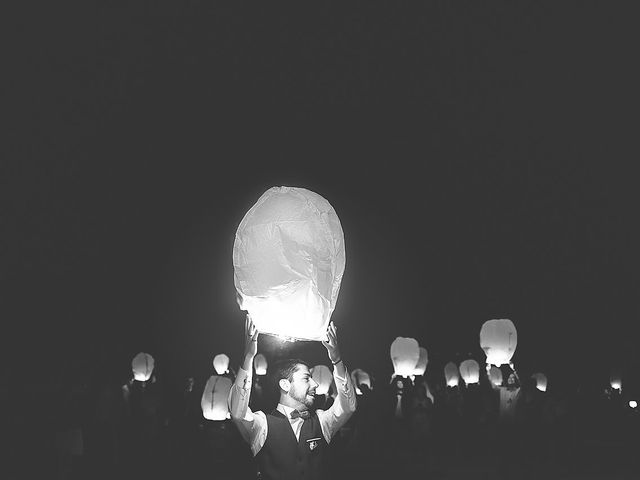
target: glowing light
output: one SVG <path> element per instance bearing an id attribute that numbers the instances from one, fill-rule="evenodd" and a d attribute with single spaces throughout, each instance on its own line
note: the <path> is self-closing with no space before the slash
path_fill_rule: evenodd
<path id="1" fill-rule="evenodd" d="M 418 343 L 414 338 L 398 337 L 392 342 L 390 349 L 390 354 L 396 376 L 408 377 L 412 375 L 418 362 L 420 356 L 420 352 Z"/>
<path id="2" fill-rule="evenodd" d="M 256 373 L 256 375 L 260 375 L 261 376 L 266 375 L 267 371 L 267 361 L 264 355 L 260 353 L 258 353 L 254 358 L 254 366 Z"/>
<path id="3" fill-rule="evenodd" d="M 458 386 L 459 382 L 459 373 L 458 368 L 456 364 L 452 362 L 448 362 L 444 368 L 445 379 L 448 387 L 454 387 Z"/>
<path id="4" fill-rule="evenodd" d="M 544 393 L 547 389 L 547 378 L 545 374 L 541 373 L 536 373 L 531 376 L 536 380 L 536 388 Z"/>
<path id="5" fill-rule="evenodd" d="M 637 408 L 637 401 L 633 400 L 630 400 L 628 403 L 630 408 L 634 409 Z"/>
<path id="6" fill-rule="evenodd" d="M 152 374 L 154 367 L 154 359 L 149 353 L 140 352 L 133 358 L 132 363 L 132 372 L 136 381 L 148 381 Z"/>
<path id="7" fill-rule="evenodd" d="M 273 187 L 266 191 L 245 215 L 238 227 L 233 248 L 234 281 L 239 297 L 240 308 L 249 312 L 259 332 L 285 336 L 292 339 L 317 341 L 326 339 L 326 331 L 337 300 L 345 265 L 345 253 L 344 236 L 338 216 L 328 201 L 318 194 L 303 188 L 289 187 Z"/>
<path id="8" fill-rule="evenodd" d="M 459 367 L 460 373 L 463 379 L 467 385 L 471 384 L 475 384 L 479 382 L 479 363 L 472 359 L 469 359 L 462 362 Z"/>
<path id="9" fill-rule="evenodd" d="M 414 370 L 414 376 L 419 376 L 424 375 L 428 362 L 428 354 L 427 350 L 423 347 L 419 347 L 419 359 Z"/>
<path id="10" fill-rule="evenodd" d="M 371 379 L 369 374 L 361 369 L 354 369 L 351 373 L 351 379 L 356 391 L 356 395 L 362 395 L 362 390 L 358 387 L 361 385 L 365 385 L 371 390 L 372 388 Z"/>
<path id="11" fill-rule="evenodd" d="M 610 384 L 612 388 L 612 389 L 621 391 L 622 387 L 622 382 L 621 375 L 616 371 L 615 371 L 611 374 L 610 379 Z"/>
<path id="12" fill-rule="evenodd" d="M 316 389 L 316 394 L 321 395 L 326 395 L 328 392 L 331 385 L 333 379 L 333 375 L 329 368 L 324 365 L 317 365 L 311 369 L 311 374 L 314 381 L 319 385 Z"/>
<path id="13" fill-rule="evenodd" d="M 501 386 L 503 382 L 503 377 L 502 372 L 498 367 L 492 366 L 491 365 L 489 372 L 490 380 L 493 384 L 497 386 Z"/>
<path id="14" fill-rule="evenodd" d="M 204 418 L 217 421 L 229 419 L 228 398 L 232 383 L 230 378 L 213 375 L 208 380 L 205 386 L 201 400 L 201 406 Z"/>
<path id="15" fill-rule="evenodd" d="M 229 361 L 229 357 L 225 354 L 219 354 L 214 357 L 213 361 L 213 365 L 215 370 L 218 375 L 222 375 L 228 372 Z"/>
<path id="16" fill-rule="evenodd" d="M 480 345 L 487 357 L 486 363 L 498 366 L 509 363 L 515 352 L 517 344 L 517 332 L 515 326 L 511 320 L 507 319 L 493 319 L 485 322 L 482 327 L 480 333 Z"/>

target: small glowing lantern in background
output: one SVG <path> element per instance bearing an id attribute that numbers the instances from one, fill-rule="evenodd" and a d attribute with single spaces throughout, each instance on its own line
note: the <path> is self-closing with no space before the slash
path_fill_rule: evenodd
<path id="1" fill-rule="evenodd" d="M 622 382 L 621 375 L 617 372 L 613 372 L 610 377 L 610 384 L 612 388 L 612 389 L 621 391 L 622 387 Z"/>
<path id="2" fill-rule="evenodd" d="M 332 382 L 333 378 L 333 374 L 327 366 L 323 365 L 317 365 L 311 369 L 311 373 L 313 380 L 319 385 L 316 389 L 316 394 L 321 395 L 326 395 L 328 392 Z"/>
<path id="3" fill-rule="evenodd" d="M 517 344 L 517 332 L 515 326 L 511 320 L 507 319 L 495 319 L 484 322 L 480 332 L 480 345 L 486 355 L 486 363 L 497 366 L 509 363 L 515 352 Z"/>
<path id="4" fill-rule="evenodd" d="M 395 376 L 409 377 L 413 375 L 420 356 L 419 344 L 414 338 L 398 337 L 392 342 L 390 349 L 390 354 L 394 369 Z"/>
<path id="5" fill-rule="evenodd" d="M 229 357 L 225 354 L 219 354 L 214 357 L 213 361 L 213 365 L 215 370 L 218 375 L 222 375 L 228 372 L 229 361 Z"/>
<path id="6" fill-rule="evenodd" d="M 419 347 L 419 358 L 414 370 L 413 375 L 418 376 L 424 375 L 428 362 L 428 353 L 425 347 Z"/>
<path id="7" fill-rule="evenodd" d="M 479 363 L 472 359 L 467 359 L 461 363 L 459 368 L 461 376 L 467 385 L 471 384 L 475 384 L 479 382 Z"/>
<path id="8" fill-rule="evenodd" d="M 230 378 L 213 375 L 208 380 L 205 386 L 201 400 L 201 406 L 204 418 L 217 421 L 229 419 L 228 398 L 232 383 Z"/>
<path id="9" fill-rule="evenodd" d="M 503 381 L 503 377 L 502 372 L 498 367 L 492 365 L 490 368 L 489 373 L 490 380 L 492 384 L 498 386 L 502 385 Z"/>
<path id="10" fill-rule="evenodd" d="M 628 403 L 629 407 L 633 409 L 637 408 L 637 401 L 633 400 L 630 400 Z"/>
<path id="11" fill-rule="evenodd" d="M 459 382 L 459 372 L 458 368 L 456 364 L 452 362 L 448 362 L 444 367 L 444 371 L 446 383 L 448 387 L 454 387 L 458 386 Z"/>
<path id="12" fill-rule="evenodd" d="M 266 375 L 267 371 L 267 361 L 264 355 L 260 353 L 258 353 L 254 358 L 254 366 L 256 373 L 256 375 L 260 375 L 261 376 Z"/>
<path id="13" fill-rule="evenodd" d="M 289 187 L 273 187 L 266 191 L 245 215 L 238 227 L 233 248 L 234 281 L 239 297 L 240 309 L 248 311 L 259 332 L 280 336 L 291 339 L 320 341 L 326 339 L 327 328 L 336 303 L 345 266 L 345 253 L 344 236 L 338 216 L 328 201 L 318 194 L 303 188 Z"/>
<path id="14" fill-rule="evenodd" d="M 133 358 L 132 363 L 132 372 L 136 381 L 148 381 L 152 374 L 154 367 L 154 360 L 152 356 L 148 353 L 140 352 Z"/>
<path id="15" fill-rule="evenodd" d="M 541 373 L 536 373 L 532 375 L 532 378 L 534 378 L 536 382 L 536 388 L 541 391 L 545 392 L 547 388 L 547 378 L 545 374 Z"/>
<path id="16" fill-rule="evenodd" d="M 369 374 L 361 369 L 356 369 L 352 371 L 351 376 L 352 382 L 354 386 L 357 395 L 362 395 L 362 390 L 358 387 L 361 385 L 366 385 L 371 391 L 372 387 L 371 380 Z"/>

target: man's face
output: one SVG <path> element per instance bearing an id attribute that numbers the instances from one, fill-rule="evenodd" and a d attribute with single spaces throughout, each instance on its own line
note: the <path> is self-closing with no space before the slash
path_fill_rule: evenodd
<path id="1" fill-rule="evenodd" d="M 309 408 L 313 405 L 315 392 L 318 385 L 312 378 L 308 368 L 305 365 L 299 364 L 290 381 L 289 396 Z"/>
<path id="2" fill-rule="evenodd" d="M 507 380 L 507 384 L 510 385 L 514 385 L 516 382 L 515 376 L 514 374 L 510 374 Z"/>

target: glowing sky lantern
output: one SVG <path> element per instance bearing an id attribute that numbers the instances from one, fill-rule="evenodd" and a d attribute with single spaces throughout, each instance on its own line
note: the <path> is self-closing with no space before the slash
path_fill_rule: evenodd
<path id="1" fill-rule="evenodd" d="M 472 359 L 467 359 L 461 363 L 459 368 L 461 376 L 467 385 L 471 384 L 475 384 L 479 382 L 479 363 Z"/>
<path id="2" fill-rule="evenodd" d="M 458 368 L 456 364 L 452 362 L 448 362 L 445 366 L 444 369 L 445 378 L 447 386 L 454 387 L 458 386 L 459 382 L 459 372 Z"/>
<path id="3" fill-rule="evenodd" d="M 622 387 L 622 382 L 621 375 L 617 372 L 613 372 L 610 377 L 610 384 L 612 388 L 613 389 L 621 391 Z"/>
<path id="4" fill-rule="evenodd" d="M 480 332 L 480 345 L 486 355 L 486 363 L 497 366 L 509 363 L 515 352 L 517 344 L 517 332 L 515 326 L 511 320 L 507 319 L 495 319 L 484 322 Z"/>
<path id="5" fill-rule="evenodd" d="M 254 358 L 254 366 L 256 373 L 256 375 L 260 375 L 261 376 L 266 375 L 267 371 L 267 361 L 264 355 L 260 353 L 258 353 Z"/>
<path id="6" fill-rule="evenodd" d="M 234 281 L 239 297 L 240 309 L 248 311 L 259 332 L 276 335 L 290 339 L 307 340 L 324 340 L 329 322 L 336 303 L 345 266 L 345 251 L 344 236 L 338 216 L 328 201 L 318 194 L 303 188 L 289 187 L 273 187 L 266 191 L 246 214 L 240 223 L 236 233 L 233 249 Z"/>
<path id="7" fill-rule="evenodd" d="M 135 380 L 140 381 L 148 381 L 153 371 L 154 367 L 154 358 L 150 354 L 146 353 L 140 352 L 133 358 L 132 363 L 132 371 Z"/>
<path id="8" fill-rule="evenodd" d="M 541 373 L 536 373 L 532 375 L 532 378 L 534 378 L 536 382 L 536 388 L 541 391 L 545 392 L 547 388 L 547 378 L 545 374 Z"/>
<path id="9" fill-rule="evenodd" d="M 229 357 L 225 354 L 219 354 L 214 357 L 213 361 L 213 365 L 215 370 L 218 375 L 222 375 L 228 372 L 229 361 Z"/>
<path id="10" fill-rule="evenodd" d="M 501 386 L 503 382 L 503 378 L 502 371 L 497 367 L 492 365 L 489 371 L 489 374 L 490 380 L 492 384 L 497 386 Z"/>
<path id="11" fill-rule="evenodd" d="M 327 366 L 323 365 L 317 365 L 311 369 L 312 378 L 318 383 L 318 387 L 316 389 L 316 394 L 321 395 L 326 395 L 328 392 L 331 385 L 333 379 L 333 375 L 331 371 Z"/>
<path id="12" fill-rule="evenodd" d="M 428 362 L 428 353 L 425 347 L 419 347 L 419 358 L 414 370 L 413 375 L 424 375 Z"/>
<path id="13" fill-rule="evenodd" d="M 394 368 L 394 372 L 396 376 L 408 377 L 414 374 L 415 368 L 419 360 L 420 352 L 418 343 L 414 338 L 398 337 L 392 342 L 390 349 L 390 355 Z"/>
<path id="14" fill-rule="evenodd" d="M 217 421 L 224 420 L 229 418 L 228 402 L 228 398 L 232 383 L 230 378 L 213 375 L 208 380 L 204 388 L 203 394 L 201 398 L 201 406 L 204 418 Z"/>
<path id="15" fill-rule="evenodd" d="M 371 391 L 372 385 L 370 375 L 366 372 L 361 369 L 354 369 L 351 374 L 351 379 L 356 391 L 357 396 L 363 394 L 358 385 L 366 385 Z"/>

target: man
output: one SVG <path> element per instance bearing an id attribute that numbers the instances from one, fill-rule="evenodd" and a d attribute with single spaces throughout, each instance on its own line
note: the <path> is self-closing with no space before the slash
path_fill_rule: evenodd
<path id="1" fill-rule="evenodd" d="M 279 403 L 273 411 L 266 414 L 260 411 L 252 412 L 248 407 L 251 388 L 253 359 L 257 353 L 258 332 L 248 314 L 245 326 L 245 349 L 244 362 L 230 391 L 229 402 L 231 417 L 256 458 L 262 479 L 289 479 L 294 480 L 326 478 L 328 445 L 335 434 L 347 421 L 356 410 L 356 401 L 350 378 L 340 356 L 335 325 L 331 324 L 327 333 L 327 341 L 322 342 L 334 367 L 333 373 L 338 393 L 336 400 L 328 410 L 309 411 L 314 401 L 315 390 L 318 385 L 311 376 L 308 365 L 298 359 L 282 361 L 276 366 L 274 378 L 277 382 L 279 390 Z"/>

